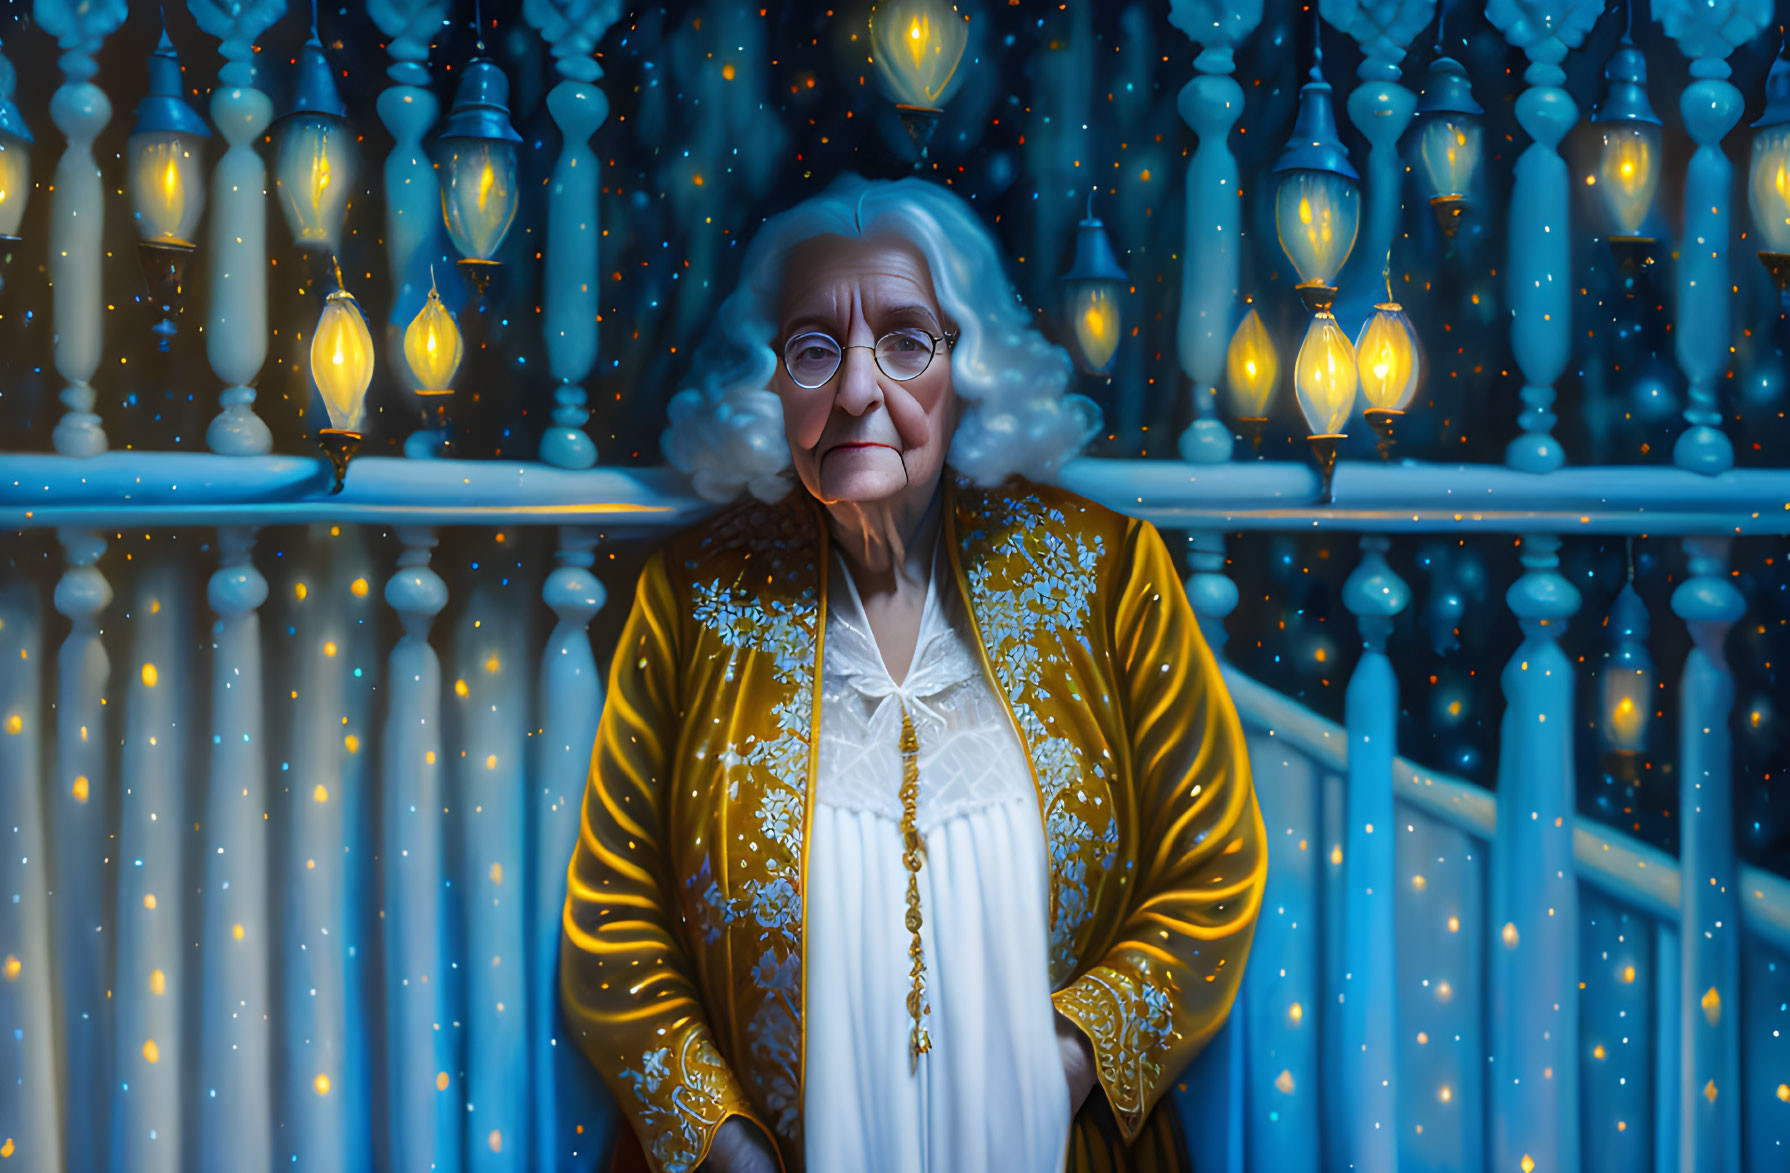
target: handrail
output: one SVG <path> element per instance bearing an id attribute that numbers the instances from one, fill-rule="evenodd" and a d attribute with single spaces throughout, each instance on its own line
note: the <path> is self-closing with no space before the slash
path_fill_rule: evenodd
<path id="1" fill-rule="evenodd" d="M 114 451 L 90 458 L 28 453 L 0 453 L 0 528 L 66 525 L 177 526 L 331 521 L 445 525 L 588 524 L 623 530 L 681 528 L 712 510 L 674 469 L 662 466 L 566 470 L 535 462 L 408 459 L 367 455 L 354 460 L 343 493 L 331 495 L 327 460 L 301 455 L 226 456 L 209 453 Z M 1060 484 L 1167 529 L 1395 532 L 1481 530 L 1493 533 L 1790 534 L 1790 470 L 1739 470 L 1708 476 L 1664 466 L 1610 466 L 1531 474 L 1491 465 L 1339 463 L 1330 505 L 1317 505 L 1318 480 L 1310 466 L 1291 462 L 1237 461 L 1216 466 L 1170 461 L 1082 458 L 1063 466 Z"/>
<path id="2" fill-rule="evenodd" d="M 580 524 L 604 527 L 606 531 L 676 530 L 716 508 L 692 494 L 684 477 L 670 467 L 599 468 L 577 472 L 537 462 L 506 460 L 475 461 L 364 456 L 353 461 L 342 492 L 331 495 L 332 474 L 327 460 L 290 455 L 228 456 L 208 453 L 112 451 L 88 459 L 39 454 L 0 454 L 0 527 L 281 525 L 320 521 L 442 525 Z"/>
<path id="3" fill-rule="evenodd" d="M 1616 831 L 1582 821 L 1574 828 L 1574 854 L 1580 876 L 1606 893 L 1660 921 L 1676 925 L 1681 911 L 1681 880 L 1678 862 L 1667 854 Z M 1223 668 L 1226 683 L 1244 724 L 1290 744 L 1323 768 L 1339 774 L 1347 772 L 1347 734 L 1343 728 L 1228 665 Z M 1472 782 L 1429 770 L 1401 756 L 1394 758 L 1396 797 L 1445 823 L 1489 842 L 1495 831 L 1497 796 Z M 1756 867 L 1740 866 L 1741 916 L 1746 929 L 1776 948 L 1790 952 L 1790 881 Z"/>

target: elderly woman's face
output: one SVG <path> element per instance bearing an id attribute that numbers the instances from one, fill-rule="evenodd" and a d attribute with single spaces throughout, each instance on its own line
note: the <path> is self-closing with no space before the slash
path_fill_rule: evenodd
<path id="1" fill-rule="evenodd" d="M 800 244 L 785 265 L 779 310 L 780 330 L 772 345 L 780 357 L 773 388 L 780 397 L 793 463 L 804 485 L 820 500 L 870 502 L 897 496 L 912 485 L 923 489 L 934 484 L 948 450 L 958 414 L 947 345 L 941 339 L 928 367 L 909 380 L 893 379 L 880 368 L 872 351 L 880 337 L 902 328 L 923 330 L 937 338 L 956 328 L 943 318 L 924 256 L 911 244 L 894 236 L 866 239 L 825 234 Z M 819 387 L 805 388 L 795 382 L 782 360 L 785 341 L 812 330 L 826 333 L 843 348 L 837 372 Z"/>

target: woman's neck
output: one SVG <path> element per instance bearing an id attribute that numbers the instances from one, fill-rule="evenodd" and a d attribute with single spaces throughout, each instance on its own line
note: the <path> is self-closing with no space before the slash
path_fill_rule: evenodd
<path id="1" fill-rule="evenodd" d="M 904 594 L 910 589 L 925 592 L 942 517 L 943 481 L 942 471 L 934 476 L 930 488 L 915 486 L 897 496 L 874 502 L 839 501 L 823 504 L 830 533 L 852 573 L 861 595 Z"/>

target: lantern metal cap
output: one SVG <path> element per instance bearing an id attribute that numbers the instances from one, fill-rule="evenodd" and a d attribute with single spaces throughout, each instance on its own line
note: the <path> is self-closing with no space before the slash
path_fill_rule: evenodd
<path id="1" fill-rule="evenodd" d="M 1311 79 L 1302 86 L 1295 126 L 1271 172 L 1277 174 L 1289 171 L 1304 170 L 1334 173 L 1358 183 L 1359 178 L 1337 133 L 1331 88 L 1321 74 L 1321 62 L 1315 62 L 1311 71 Z"/>
<path id="2" fill-rule="evenodd" d="M 1107 281 L 1124 282 L 1128 280 L 1127 274 L 1120 264 L 1102 221 L 1094 216 L 1092 211 L 1093 193 L 1089 193 L 1087 215 L 1078 222 L 1074 259 L 1070 269 L 1056 279 L 1061 282 L 1086 281 Z"/>
<path id="3" fill-rule="evenodd" d="M 1439 55 L 1432 60 L 1425 78 L 1416 111 L 1418 117 L 1434 114 L 1456 114 L 1482 117 L 1484 110 L 1472 95 L 1471 82 L 1462 64 L 1450 56 Z"/>
<path id="4" fill-rule="evenodd" d="M 347 121 L 348 111 L 342 98 L 323 46 L 314 31 L 300 51 L 291 97 L 281 116 L 282 120 L 299 114 L 317 114 Z"/>
<path id="5" fill-rule="evenodd" d="M 1643 601 L 1635 590 L 1632 582 L 1627 582 L 1615 598 L 1608 617 L 1609 627 L 1618 640 L 1647 640 L 1650 634 L 1650 617 Z"/>
<path id="6" fill-rule="evenodd" d="M 148 89 L 135 108 L 132 133 L 177 133 L 209 138 L 211 133 L 203 118 L 184 100 L 180 65 L 176 51 L 164 28 L 158 45 L 148 60 Z M 3 114 L 0 114 L 0 129 L 5 129 Z"/>
<path id="7" fill-rule="evenodd" d="M 506 141 L 519 144 L 523 141 L 511 124 L 508 106 L 508 81 L 500 67 L 491 59 L 480 57 L 469 62 L 450 111 L 438 135 L 440 139 L 465 138 Z"/>
<path id="8" fill-rule="evenodd" d="M 1591 120 L 1594 124 L 1621 121 L 1636 121 L 1658 126 L 1662 124 L 1650 104 L 1646 90 L 1646 65 L 1643 53 L 1625 38 L 1611 57 L 1604 70 L 1607 86 L 1603 101 L 1595 108 Z"/>
<path id="9" fill-rule="evenodd" d="M 1790 123 L 1790 59 L 1785 56 L 1782 46 L 1779 55 L 1773 62 L 1765 83 L 1766 104 L 1760 118 L 1751 124 L 1753 128 L 1765 128 Z"/>

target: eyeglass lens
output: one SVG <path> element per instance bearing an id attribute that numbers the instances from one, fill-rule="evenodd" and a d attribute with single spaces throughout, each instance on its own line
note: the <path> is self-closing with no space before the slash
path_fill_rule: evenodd
<path id="1" fill-rule="evenodd" d="M 837 370 L 842 360 L 842 348 L 837 341 L 825 333 L 811 332 L 795 336 L 785 344 L 784 361 L 790 377 L 800 386 L 811 390 L 827 382 Z M 877 340 L 874 350 L 875 361 L 884 374 L 898 381 L 906 381 L 916 377 L 926 369 L 933 357 L 935 344 L 931 335 L 920 329 L 902 328 L 887 333 Z"/>

